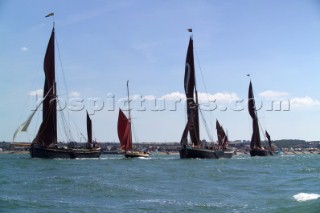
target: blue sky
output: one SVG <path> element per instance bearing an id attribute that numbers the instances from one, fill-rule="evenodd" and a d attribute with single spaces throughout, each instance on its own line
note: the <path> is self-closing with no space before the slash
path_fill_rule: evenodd
<path id="1" fill-rule="evenodd" d="M 185 29 L 193 28 L 195 50 L 197 57 L 196 65 L 197 85 L 202 101 L 215 100 L 218 108 L 211 112 L 203 113 L 211 133 L 207 134 L 202 123 L 201 138 L 217 140 L 214 123 L 216 118 L 227 129 L 230 140 L 249 140 L 251 136 L 251 120 L 246 108 L 246 102 L 249 79 L 246 75 L 250 73 L 253 84 L 255 96 L 264 105 L 258 114 L 262 128 L 267 129 L 273 139 L 293 139 L 320 140 L 319 130 L 320 122 L 320 73 L 320 2 L 315 0 L 302 1 L 298 0 L 228 0 L 224 1 L 204 0 L 149 1 L 145 0 L 119 1 L 84 1 L 80 0 L 62 1 L 35 0 L 27 1 L 0 1 L 0 60 L 1 98 L 0 113 L 1 119 L 0 140 L 10 141 L 15 130 L 28 116 L 36 103 L 35 94 L 42 91 L 44 76 L 42 68 L 44 55 L 52 26 L 52 18 L 44 18 L 50 11 L 55 13 L 56 36 L 57 42 L 56 67 L 59 97 L 68 102 L 72 98 L 84 99 L 83 107 L 93 113 L 93 97 L 97 102 L 97 109 L 104 102 L 104 107 L 92 115 L 94 137 L 99 141 L 118 141 L 116 126 L 119 106 L 123 106 L 122 98 L 126 97 L 126 81 L 130 79 L 130 92 L 136 100 L 139 95 L 146 99 L 144 111 L 139 111 L 136 105 L 132 113 L 136 140 L 141 142 L 145 141 L 166 142 L 179 141 L 185 124 L 185 118 L 183 81 L 186 52 L 190 34 Z M 77 111 L 70 111 L 66 115 L 70 123 L 73 140 L 84 140 L 80 134 L 86 135 L 85 124 L 85 110 Z M 27 133 L 22 133 L 17 137 L 17 141 L 32 141 L 41 119 L 41 114 L 37 113 Z M 277 111 L 269 109 L 272 100 L 280 100 L 291 105 Z M 151 100 L 165 98 L 166 102 L 165 110 L 156 110 Z M 235 111 L 235 103 L 240 100 L 245 100 L 239 104 L 245 110 Z M 111 108 L 110 94 L 114 95 L 115 111 Z M 59 139 L 64 140 L 63 127 L 59 128 Z M 177 104 L 177 110 L 173 111 L 174 102 L 182 98 Z"/>

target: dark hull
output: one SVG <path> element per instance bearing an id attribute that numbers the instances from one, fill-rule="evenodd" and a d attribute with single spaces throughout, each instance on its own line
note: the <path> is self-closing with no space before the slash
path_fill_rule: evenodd
<path id="1" fill-rule="evenodd" d="M 30 153 L 32 158 L 46 158 L 50 159 L 59 158 L 71 159 L 82 158 L 99 158 L 102 152 L 101 149 L 68 149 L 48 148 L 43 148 L 35 146 L 31 146 L 30 149 Z"/>
<path id="2" fill-rule="evenodd" d="M 266 150 L 259 150 L 253 149 L 255 150 L 251 150 L 250 153 L 250 154 L 252 157 L 257 156 L 271 156 L 274 154 L 270 151 Z"/>
<path id="3" fill-rule="evenodd" d="M 194 158 L 209 159 L 216 159 L 223 158 L 224 156 L 224 152 L 220 150 L 212 150 L 201 148 L 196 148 L 186 147 L 184 148 L 183 148 L 179 151 L 181 160 L 182 159 Z M 231 159 L 231 156 L 230 157 Z"/>

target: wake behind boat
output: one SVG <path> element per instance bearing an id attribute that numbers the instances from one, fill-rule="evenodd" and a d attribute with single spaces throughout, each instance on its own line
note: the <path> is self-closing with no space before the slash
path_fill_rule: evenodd
<path id="1" fill-rule="evenodd" d="M 75 148 L 69 145 L 67 146 L 59 147 L 57 141 L 57 102 L 58 98 L 56 89 L 55 72 L 55 28 L 53 27 L 47 48 L 44 60 L 44 71 L 45 77 L 43 93 L 45 95 L 42 102 L 43 115 L 42 122 L 38 130 L 38 132 L 31 145 L 30 149 L 30 154 L 32 158 L 68 158 L 72 159 L 77 158 L 98 158 L 101 154 L 102 150 L 96 143 L 92 143 L 92 129 L 91 120 L 87 113 L 87 120 L 88 142 L 85 148 Z M 27 130 L 32 118 L 35 113 L 35 110 L 29 117 L 26 122 L 23 123 L 14 134 L 14 138 L 16 136 L 17 132 Z M 41 104 L 36 108 L 38 109 Z M 54 14 L 52 13 L 50 16 Z"/>

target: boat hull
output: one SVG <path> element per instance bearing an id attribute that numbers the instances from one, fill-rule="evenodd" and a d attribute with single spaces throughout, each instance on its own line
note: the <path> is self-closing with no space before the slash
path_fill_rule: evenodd
<path id="1" fill-rule="evenodd" d="M 143 157 L 147 158 L 145 157 L 149 157 L 149 154 L 144 152 L 127 152 L 126 154 L 125 152 L 125 157 L 128 158 L 132 158 Z"/>
<path id="2" fill-rule="evenodd" d="M 255 156 L 271 156 L 274 154 L 270 151 L 266 150 L 262 150 L 252 149 L 254 150 L 250 150 L 250 156 L 254 157 Z"/>
<path id="3" fill-rule="evenodd" d="M 224 156 L 224 152 L 221 150 L 211 150 L 202 148 L 198 148 L 184 147 L 179 151 L 181 160 L 182 159 L 194 158 L 207 159 L 216 159 L 223 158 Z M 232 154 L 230 157 L 231 158 Z"/>
<path id="4" fill-rule="evenodd" d="M 30 154 L 32 158 L 45 158 L 49 159 L 60 158 L 70 159 L 83 158 L 99 158 L 102 152 L 101 149 L 72 149 L 46 148 L 34 146 L 30 146 Z"/>

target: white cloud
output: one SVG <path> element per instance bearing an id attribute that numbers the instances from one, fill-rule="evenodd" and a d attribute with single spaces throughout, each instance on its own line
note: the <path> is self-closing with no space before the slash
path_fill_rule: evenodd
<path id="1" fill-rule="evenodd" d="M 160 99 L 171 100 L 184 100 L 186 99 L 185 94 L 178 92 L 173 92 L 162 96 Z"/>
<path id="2" fill-rule="evenodd" d="M 226 103 L 230 103 L 236 101 L 240 99 L 237 95 L 236 93 L 223 92 L 219 92 L 214 94 L 206 93 L 198 93 L 199 102 L 218 101 L 216 102 Z"/>
<path id="3" fill-rule="evenodd" d="M 148 96 L 144 96 L 142 97 L 146 100 L 155 100 L 156 98 L 156 96 L 152 95 L 146 95 Z"/>
<path id="4" fill-rule="evenodd" d="M 72 97 L 80 97 L 80 93 L 76 91 L 71 91 L 73 92 L 70 92 L 69 96 Z"/>
<path id="5" fill-rule="evenodd" d="M 36 89 L 38 90 L 30 91 L 28 94 L 31 96 L 41 96 L 42 98 L 43 94 L 43 89 Z"/>
<path id="6" fill-rule="evenodd" d="M 287 97 L 289 94 L 286 92 L 280 92 L 269 90 L 267 91 L 265 91 L 259 94 L 259 96 L 263 97 L 264 98 L 270 99 L 275 98 L 280 98 Z"/>
<path id="7" fill-rule="evenodd" d="M 204 102 L 215 101 L 223 103 L 230 103 L 234 101 L 239 100 L 239 97 L 234 93 L 224 92 L 220 92 L 218 93 L 213 94 L 207 93 L 198 93 L 198 98 L 199 102 Z M 171 100 L 185 100 L 186 98 L 184 93 L 177 92 L 173 92 L 162 96 L 160 99 Z"/>
<path id="8" fill-rule="evenodd" d="M 219 93 L 212 94 L 208 93 L 198 93 L 198 101 L 204 103 L 204 102 L 215 101 L 221 103 L 231 103 L 235 101 L 240 100 L 236 93 L 223 92 L 219 92 Z M 147 95 L 143 96 L 139 95 L 132 95 L 131 94 L 130 99 L 134 101 L 136 100 L 140 100 L 153 101 L 157 99 L 162 100 L 171 101 L 175 101 L 179 100 L 184 101 L 186 100 L 186 97 L 184 93 L 178 92 L 171 92 L 173 93 L 166 94 L 162 96 L 158 97 L 154 95 Z M 127 99 L 128 98 L 123 97 L 118 100 L 123 101 Z"/>
<path id="9" fill-rule="evenodd" d="M 22 47 L 21 50 L 21 51 L 25 51 L 23 52 L 30 50 L 26 47 Z"/>
<path id="10" fill-rule="evenodd" d="M 307 96 L 303 97 L 292 98 L 290 101 L 290 106 L 299 107 L 309 107 L 316 106 L 320 105 L 320 101 L 319 101 L 315 99 L 313 99 Z"/>

